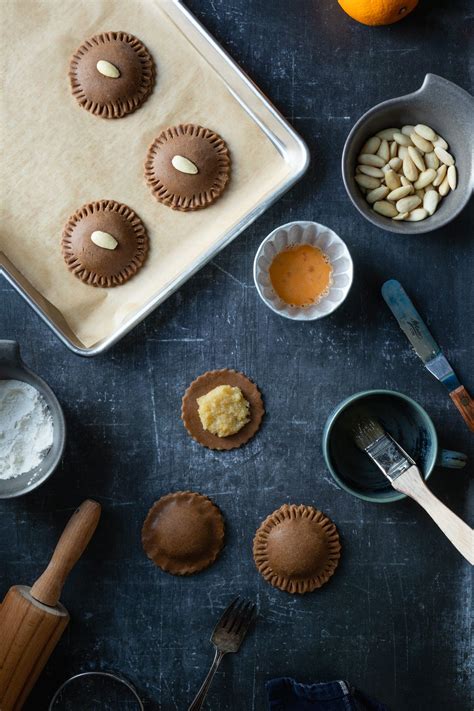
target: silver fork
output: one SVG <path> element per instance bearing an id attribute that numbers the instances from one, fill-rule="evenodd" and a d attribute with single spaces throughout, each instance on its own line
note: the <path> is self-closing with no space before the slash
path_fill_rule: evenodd
<path id="1" fill-rule="evenodd" d="M 225 654 L 237 652 L 247 632 L 254 617 L 255 605 L 250 602 L 236 597 L 225 611 L 215 627 L 210 640 L 215 648 L 215 656 L 209 671 L 195 698 L 189 707 L 188 711 L 197 711 L 202 708 L 214 676 Z"/>

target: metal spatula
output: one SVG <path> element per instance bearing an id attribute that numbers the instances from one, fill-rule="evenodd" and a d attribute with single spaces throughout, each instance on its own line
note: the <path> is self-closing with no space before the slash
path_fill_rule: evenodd
<path id="1" fill-rule="evenodd" d="M 404 289 L 398 281 L 391 279 L 382 285 L 382 293 L 383 297 L 415 351 L 431 374 L 446 386 L 452 400 L 464 419 L 470 430 L 474 432 L 474 401 L 466 389 L 459 381 L 451 366 L 438 345 Z"/>

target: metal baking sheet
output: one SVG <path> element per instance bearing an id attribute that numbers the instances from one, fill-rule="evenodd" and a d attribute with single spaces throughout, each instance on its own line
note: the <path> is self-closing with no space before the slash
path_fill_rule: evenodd
<path id="1" fill-rule="evenodd" d="M 212 246 L 175 279 L 138 309 L 109 336 L 86 348 L 73 335 L 58 311 L 54 320 L 50 317 L 51 305 L 47 309 L 41 294 L 35 290 L 10 261 L 0 256 L 0 271 L 18 292 L 70 350 L 79 355 L 91 357 L 105 352 L 140 322 L 243 231 L 302 176 L 309 164 L 309 152 L 304 142 L 256 86 L 179 0 L 154 0 L 219 76 L 228 90 L 247 114 L 261 129 L 277 150 L 288 169 L 287 177 L 251 210 L 244 213 L 236 224 L 228 231 L 221 235 Z"/>

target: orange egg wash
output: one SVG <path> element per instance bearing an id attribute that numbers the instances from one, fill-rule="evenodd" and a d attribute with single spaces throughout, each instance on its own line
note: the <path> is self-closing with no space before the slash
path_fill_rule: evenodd
<path id="1" fill-rule="evenodd" d="M 289 247 L 277 254 L 270 265 L 269 272 L 272 285 L 279 297 L 289 305 L 299 307 L 309 306 L 317 302 L 328 292 L 332 279 L 332 267 L 327 257 L 320 249 L 308 244 L 297 244 Z"/>

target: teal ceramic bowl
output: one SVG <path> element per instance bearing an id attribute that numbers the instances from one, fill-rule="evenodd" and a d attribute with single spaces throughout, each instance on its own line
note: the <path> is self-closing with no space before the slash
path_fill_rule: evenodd
<path id="1" fill-rule="evenodd" d="M 385 477 L 365 453 L 358 449 L 353 440 L 349 426 L 351 410 L 357 403 L 358 409 L 362 404 L 367 412 L 379 421 L 385 430 L 394 437 L 416 462 L 424 478 L 428 478 L 436 465 L 452 468 L 462 468 L 466 461 L 466 456 L 459 452 L 440 449 L 434 424 L 424 409 L 411 398 L 395 391 L 385 390 L 370 390 L 355 394 L 345 399 L 331 412 L 324 427 L 322 447 L 325 460 L 329 470 L 335 480 L 342 489 L 363 500 L 375 503 L 388 503 L 404 499 L 405 495 L 396 492 Z"/>

